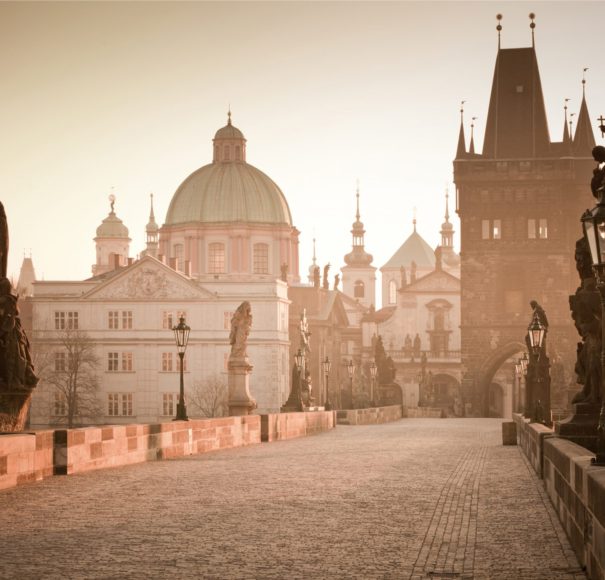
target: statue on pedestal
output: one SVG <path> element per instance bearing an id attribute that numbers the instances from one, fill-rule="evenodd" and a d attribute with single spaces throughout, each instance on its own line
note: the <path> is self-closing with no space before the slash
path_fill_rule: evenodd
<path id="1" fill-rule="evenodd" d="M 252 324 L 251 304 L 245 300 L 237 309 L 232 318 L 229 340 L 231 347 L 231 351 L 228 363 L 229 404 L 229 415 L 246 415 L 256 408 L 256 401 L 251 397 L 249 389 L 249 376 L 253 368 L 249 361 L 247 351 L 247 343 Z"/>
<path id="2" fill-rule="evenodd" d="M 33 391 L 39 380 L 35 374 L 30 351 L 30 344 L 20 322 L 18 304 L 18 296 L 12 293 L 12 286 L 7 277 L 7 263 L 9 242 L 7 218 L 3 206 L 0 202 L 0 432 L 18 432 L 24 429 Z"/>

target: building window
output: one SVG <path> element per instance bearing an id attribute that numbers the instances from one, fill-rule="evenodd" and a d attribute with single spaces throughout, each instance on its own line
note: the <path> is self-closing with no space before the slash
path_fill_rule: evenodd
<path id="1" fill-rule="evenodd" d="M 71 311 L 65 312 L 55 312 L 55 330 L 78 329 L 78 312 Z"/>
<path id="2" fill-rule="evenodd" d="M 124 372 L 129 372 L 133 371 L 133 352 L 122 352 L 121 355 L 121 363 L 122 361 L 121 370 Z"/>
<path id="3" fill-rule="evenodd" d="M 395 280 L 391 280 L 389 283 L 388 291 L 389 304 L 394 304 L 396 303 L 397 291 L 397 285 Z"/>
<path id="4" fill-rule="evenodd" d="M 163 352 L 162 355 L 162 372 L 167 372 L 180 371 L 180 358 L 178 355 L 174 356 L 172 352 Z M 184 357 L 183 362 L 183 371 L 186 372 L 187 370 L 187 359 L 188 358 Z"/>
<path id="5" fill-rule="evenodd" d="M 54 394 L 53 415 L 56 416 L 65 416 L 67 413 L 67 407 L 65 394 L 59 390 L 55 390 Z"/>
<path id="6" fill-rule="evenodd" d="M 173 256 L 176 260 L 176 269 L 179 271 L 183 271 L 184 267 L 184 248 L 183 244 L 175 244 L 173 247 Z"/>
<path id="7" fill-rule="evenodd" d="M 363 298 L 365 295 L 365 287 L 363 281 L 359 280 L 357 280 L 354 284 L 354 297 L 357 298 Z"/>
<path id="8" fill-rule="evenodd" d="M 225 247 L 223 243 L 210 243 L 209 246 L 209 273 L 225 273 Z"/>
<path id="9" fill-rule="evenodd" d="M 132 393 L 108 393 L 108 416 L 133 416 L 133 397 Z"/>
<path id="10" fill-rule="evenodd" d="M 539 221 L 538 236 L 539 239 L 547 239 L 548 237 L 548 233 L 547 220 L 545 219 L 540 219 Z"/>
<path id="11" fill-rule="evenodd" d="M 115 352 L 110 352 L 108 353 L 107 366 L 107 370 L 111 372 L 117 372 L 119 369 L 119 353 Z"/>
<path id="12" fill-rule="evenodd" d="M 173 313 L 168 311 L 164 311 L 162 315 L 162 328 L 165 329 L 170 330 L 172 329 L 174 325 L 173 320 Z"/>
<path id="13" fill-rule="evenodd" d="M 132 311 L 123 311 L 122 314 L 122 329 L 132 329 L 133 325 L 133 315 Z"/>
<path id="14" fill-rule="evenodd" d="M 224 312 L 224 330 L 230 330 L 231 328 L 231 321 L 234 314 L 234 312 L 230 311 L 228 312 Z"/>
<path id="15" fill-rule="evenodd" d="M 54 368 L 55 366 L 55 372 L 63 372 L 67 370 L 66 361 L 66 353 L 64 352 L 55 352 L 55 363 Z"/>
<path id="16" fill-rule="evenodd" d="M 491 239 L 498 240 L 502 238 L 502 234 L 501 219 L 495 219 L 493 220 L 482 220 L 482 240 Z"/>
<path id="17" fill-rule="evenodd" d="M 162 402 L 162 415 L 167 416 L 173 416 L 175 413 L 175 403 L 177 398 L 176 394 L 172 393 L 163 393 Z"/>
<path id="18" fill-rule="evenodd" d="M 534 219 L 528 219 L 528 238 L 531 239 L 535 239 L 536 237 L 536 220 Z"/>
<path id="19" fill-rule="evenodd" d="M 118 329 L 119 327 L 119 312 L 117 311 L 110 311 L 108 314 L 108 328 L 111 329 Z"/>
<path id="20" fill-rule="evenodd" d="M 173 369 L 173 356 L 172 358 L 173 353 L 171 352 L 166 352 L 162 353 L 162 371 L 165 372 L 171 372 Z"/>
<path id="21" fill-rule="evenodd" d="M 269 263 L 268 256 L 268 245 L 264 243 L 258 243 L 253 245 L 253 274 L 268 274 L 269 269 L 268 268 Z"/>

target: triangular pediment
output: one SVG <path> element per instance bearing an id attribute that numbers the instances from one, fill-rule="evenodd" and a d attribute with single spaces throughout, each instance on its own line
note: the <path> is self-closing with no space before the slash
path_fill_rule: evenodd
<path id="1" fill-rule="evenodd" d="M 153 257 L 147 256 L 120 271 L 84 295 L 82 299 L 124 300 L 143 301 L 158 300 L 162 301 L 185 300 L 206 300 L 214 298 L 214 294 L 201 287 L 194 281 L 182 274 L 173 270 Z"/>
<path id="2" fill-rule="evenodd" d="M 404 293 L 408 292 L 412 293 L 417 292 L 460 292 L 460 280 L 454 276 L 442 270 L 436 270 L 417 280 L 412 284 L 405 288 Z"/>

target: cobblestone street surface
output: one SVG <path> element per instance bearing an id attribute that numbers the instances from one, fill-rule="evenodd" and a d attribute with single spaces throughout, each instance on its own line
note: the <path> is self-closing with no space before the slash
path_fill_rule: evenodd
<path id="1" fill-rule="evenodd" d="M 185 458 L 64 477 L 0 492 L 0 577 L 17 579 L 68 578 L 262 578 L 531 579 L 585 578 L 540 483 L 517 447 L 501 446 L 501 419 L 408 419 L 389 424 L 338 428 L 322 435 Z"/>

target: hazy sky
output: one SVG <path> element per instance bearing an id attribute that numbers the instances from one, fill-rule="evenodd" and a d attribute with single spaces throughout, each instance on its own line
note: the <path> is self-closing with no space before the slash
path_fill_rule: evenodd
<path id="1" fill-rule="evenodd" d="M 350 227 L 354 218 L 356 179 L 360 180 L 362 222 L 366 225 L 366 247 L 380 268 L 412 231 L 413 207 L 417 208 L 418 230 L 433 247 L 438 243 L 446 183 L 452 192 L 452 162 L 458 137 L 460 100 L 466 100 L 467 130 L 472 116 L 476 116 L 476 146 L 481 147 L 497 45 L 495 14 L 503 13 L 502 47 L 528 46 L 531 42 L 528 12 L 536 12 L 536 44 L 552 139 L 561 140 L 564 98 L 570 97 L 570 113 L 580 106 L 582 67 L 588 67 L 587 99 L 593 121 L 605 110 L 602 46 L 603 3 L 575 2 L 381 2 L 59 3 L 0 3 L 0 197 L 8 213 L 11 241 L 9 272 L 17 276 L 24 251 L 31 251 L 38 276 L 47 279 L 80 279 L 91 275 L 95 230 L 109 210 L 108 195 L 115 186 L 116 212 L 131 231 L 131 256 L 143 250 L 150 191 L 155 194 L 156 220 L 162 224 L 173 192 L 189 173 L 211 161 L 211 140 L 216 130 L 225 124 L 228 105 L 233 109 L 233 122 L 248 138 L 247 160 L 273 178 L 287 196 L 296 227 L 301 231 L 301 274 L 305 280 L 315 234 L 319 261 L 340 268 L 351 245 Z M 451 210 L 458 245 L 458 220 Z"/>

